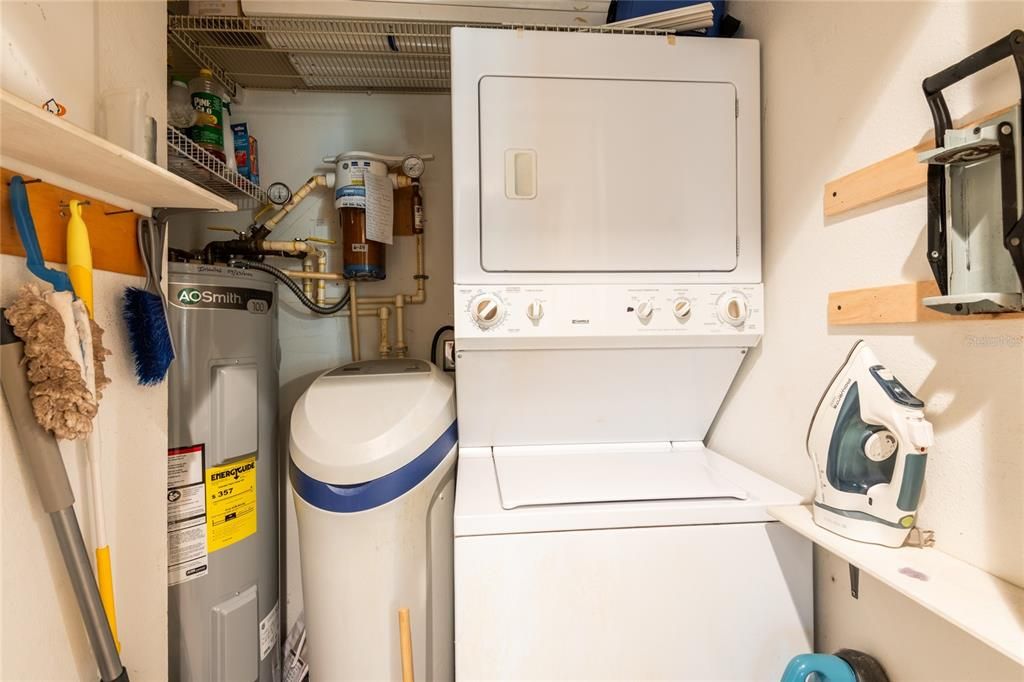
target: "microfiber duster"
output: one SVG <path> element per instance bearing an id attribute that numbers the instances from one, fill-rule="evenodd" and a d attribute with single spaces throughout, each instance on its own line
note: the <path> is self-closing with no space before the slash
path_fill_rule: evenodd
<path id="1" fill-rule="evenodd" d="M 138 221 L 138 236 L 140 251 L 148 274 L 144 288 L 128 287 L 124 292 L 122 310 L 122 315 L 126 324 L 138 382 L 142 385 L 154 385 L 163 381 L 175 356 L 172 339 L 167 321 L 166 304 L 159 283 L 159 274 L 162 263 L 164 224 L 157 226 L 150 219 L 143 218 Z"/>

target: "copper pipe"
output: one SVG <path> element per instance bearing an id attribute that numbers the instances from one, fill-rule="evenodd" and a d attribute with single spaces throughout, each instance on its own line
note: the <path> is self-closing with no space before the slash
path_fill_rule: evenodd
<path id="1" fill-rule="evenodd" d="M 408 351 L 408 346 L 405 341 L 404 318 L 404 308 L 405 304 L 403 295 L 400 294 L 395 296 L 394 302 L 396 323 L 396 341 L 394 345 L 395 356 L 398 358 L 405 358 Z"/>
<path id="2" fill-rule="evenodd" d="M 334 179 L 326 174 L 313 176 L 300 188 L 294 193 L 292 197 L 282 208 L 262 225 L 268 230 L 274 229 L 281 220 L 287 215 L 318 186 L 327 187 L 334 184 Z"/>
<path id="3" fill-rule="evenodd" d="M 390 309 L 386 306 L 380 306 L 377 310 L 378 314 L 379 330 L 379 357 L 386 358 L 390 357 L 391 347 L 389 341 L 389 323 Z"/>
<path id="4" fill-rule="evenodd" d="M 357 361 L 361 360 L 358 322 L 358 306 L 356 286 L 356 281 L 350 281 L 348 291 L 350 298 L 349 306 L 351 310 L 357 311 L 355 315 L 350 314 L 350 336 L 352 360 Z"/>

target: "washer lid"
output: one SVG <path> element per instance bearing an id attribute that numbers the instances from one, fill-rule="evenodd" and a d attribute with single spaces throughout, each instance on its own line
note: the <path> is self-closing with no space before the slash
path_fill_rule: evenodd
<path id="1" fill-rule="evenodd" d="M 535 492 L 528 492 L 526 483 L 514 481 L 519 472 L 501 477 L 496 468 L 508 463 L 497 464 L 491 448 L 460 448 L 458 466 L 454 521 L 455 537 L 642 527 L 774 522 L 767 510 L 772 506 L 800 504 L 802 497 L 704 447 L 701 442 L 666 445 L 648 444 L 641 446 L 650 454 L 644 457 L 640 451 L 629 452 L 633 446 L 586 446 L 583 450 L 602 455 L 605 448 L 618 448 L 624 460 L 628 451 L 639 470 L 647 471 L 647 492 L 657 491 L 652 474 L 664 472 L 667 479 L 673 471 L 705 472 L 713 484 L 699 483 L 692 486 L 694 492 L 728 495 L 740 491 L 743 497 L 710 497 L 591 502 L 528 504 L 509 509 L 504 503 L 523 501 L 607 497 L 622 498 L 626 495 L 583 495 L 581 491 L 560 495 L 545 490 L 547 483 L 535 479 Z M 590 473 L 581 473 L 589 457 L 577 459 L 570 454 L 566 458 L 580 465 L 572 469 L 586 480 Z M 606 472 L 630 478 L 626 467 L 610 467 Z M 570 452 L 579 446 L 555 446 L 552 451 Z M 579 488 L 591 493 L 599 488 L 580 484 Z M 682 466 L 669 462 L 670 456 L 683 460 Z M 660 459 L 665 468 L 654 466 Z M 683 486 L 672 490 L 685 492 Z"/>
<path id="2" fill-rule="evenodd" d="M 453 382 L 436 367 L 421 360 L 393 359 L 350 363 L 324 373 L 314 381 L 296 403 L 292 413 L 290 433 L 290 455 L 295 466 L 306 475 L 326 484 L 353 485 L 369 482 L 396 471 L 425 452 L 455 421 Z"/>
<path id="3" fill-rule="evenodd" d="M 611 502 L 729 498 L 743 500 L 748 497 L 745 491 L 709 468 L 705 458 L 684 457 L 667 442 L 657 443 L 506 447 L 493 447 L 493 456 L 503 509 L 512 509 L 527 506 Z"/>

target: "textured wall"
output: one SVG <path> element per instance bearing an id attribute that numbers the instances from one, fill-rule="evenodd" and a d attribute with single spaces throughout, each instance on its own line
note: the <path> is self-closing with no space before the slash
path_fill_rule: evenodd
<path id="1" fill-rule="evenodd" d="M 166 387 L 146 388 L 137 387 L 118 310 L 123 288 L 142 284 L 140 278 L 96 271 L 95 300 L 97 319 L 107 331 L 106 344 L 115 352 L 107 367 L 114 384 L 104 394 L 98 418 L 102 436 L 107 528 L 112 552 L 122 656 L 134 680 L 162 680 L 167 675 L 166 586 Z M 164 2 L 0 2 L 2 88 L 35 103 L 54 96 L 68 107 L 68 121 L 95 131 L 95 107 L 101 92 L 116 87 L 141 87 L 149 92 L 150 114 L 165 126 L 166 7 Z M 95 665 L 49 522 L 39 505 L 32 482 L 17 444 L 6 405 L 0 408 L 0 586 L 0 680 L 95 680 Z M 92 546 L 88 490 L 84 485 L 85 448 L 67 445 L 62 448 L 76 494 L 76 507 L 88 546 Z M 0 304 L 9 304 L 19 286 L 31 278 L 21 259 L 0 256 Z M 33 206 L 34 211 L 57 208 Z M 116 193 L 118 188 L 99 188 Z"/>
<path id="2" fill-rule="evenodd" d="M 935 430 L 919 524 L 936 531 L 940 549 L 1024 586 L 1024 425 L 1024 321 L 952 322 L 889 326 L 829 327 L 826 322 L 827 291 L 931 279 L 924 252 L 926 214 L 923 189 L 831 220 L 822 218 L 823 183 L 916 144 L 930 133 L 931 120 L 920 87 L 922 79 L 1024 24 L 1024 3 L 814 3 L 734 2 L 730 11 L 744 22 L 745 36 L 761 39 L 763 67 L 764 267 L 767 322 L 765 339 L 746 362 L 713 429 L 710 444 L 724 454 L 810 497 L 814 483 L 805 448 L 806 429 L 820 394 L 855 340 L 864 337 L 882 359 L 925 403 Z M 822 555 L 818 576 L 818 635 L 820 647 L 867 646 L 875 650 L 902 680 L 975 679 L 1020 679 L 1024 670 L 865 577 L 860 602 L 849 599 L 844 567 Z M 1009 61 L 949 90 L 948 103 L 957 117 L 1005 106 L 1020 97 Z M 832 574 L 843 589 L 832 589 Z"/>

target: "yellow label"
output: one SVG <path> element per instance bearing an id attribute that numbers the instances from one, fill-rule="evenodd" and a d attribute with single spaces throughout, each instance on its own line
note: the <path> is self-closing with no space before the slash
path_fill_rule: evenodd
<path id="1" fill-rule="evenodd" d="M 257 528 L 256 460 L 255 455 L 226 465 L 206 469 L 207 523 L 207 533 L 208 551 L 213 552 L 231 545 L 255 533 Z"/>

